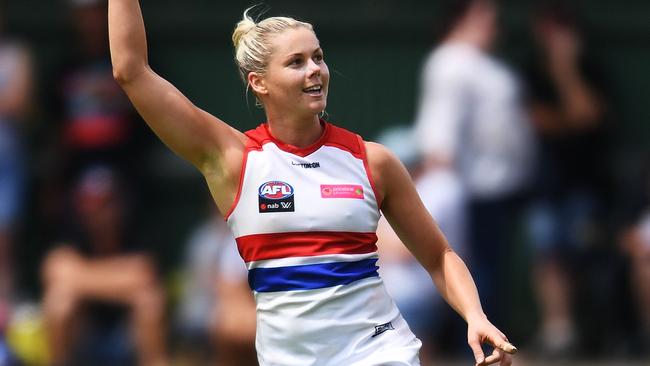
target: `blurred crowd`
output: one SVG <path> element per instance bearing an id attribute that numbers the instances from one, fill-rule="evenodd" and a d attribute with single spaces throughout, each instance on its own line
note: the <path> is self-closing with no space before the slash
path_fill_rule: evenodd
<path id="1" fill-rule="evenodd" d="M 650 355 L 650 159 L 635 168 L 642 172 L 622 184 L 611 161 L 616 147 L 611 135 L 617 121 L 608 73 L 589 52 L 578 15 L 563 2 L 541 1 L 528 21 L 533 40 L 527 60 L 516 68 L 497 55 L 500 6 L 493 0 L 446 0 L 434 46 L 423 62 L 415 122 L 379 132 L 376 139 L 394 151 L 408 169 L 425 204 L 455 250 L 465 259 L 476 281 L 486 314 L 532 359 L 559 361 L 613 357 L 648 360 Z M 254 305 L 244 266 L 233 238 L 213 204 L 206 205 L 205 218 L 180 245 L 185 256 L 164 266 L 156 242 L 140 229 L 152 180 L 145 170 L 156 142 L 113 79 L 107 37 L 105 0 L 67 0 L 71 34 L 65 57 L 44 84 L 37 79 L 29 44 L 4 35 L 0 18 L 0 365 L 256 365 Z M 462 321 L 441 299 L 426 272 L 416 262 L 384 219 L 379 224 L 380 275 L 414 332 L 423 340 L 423 364 L 446 358 L 469 357 Z M 30 273 L 38 273 L 38 291 L 27 291 L 23 284 Z M 24 248 L 24 243 L 42 243 L 35 251 Z M 34 126 L 35 114 L 49 122 Z M 36 268 L 19 268 L 23 263 L 38 263 Z"/>

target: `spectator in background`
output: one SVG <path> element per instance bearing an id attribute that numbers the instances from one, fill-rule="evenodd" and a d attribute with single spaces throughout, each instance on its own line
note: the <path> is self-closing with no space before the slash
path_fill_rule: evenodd
<path id="1" fill-rule="evenodd" d="M 188 353 L 196 354 L 197 348 L 206 348 L 210 351 L 215 350 L 214 354 L 208 356 L 212 361 L 202 359 L 196 365 L 213 364 L 223 366 L 256 365 L 255 339 L 256 325 L 255 303 L 248 284 L 247 270 L 240 257 L 234 237 L 220 213 L 215 206 L 212 216 L 194 230 L 188 243 L 184 266 L 185 278 L 182 297 L 178 314 L 178 326 L 183 342 L 187 342 L 190 349 Z"/>
<path id="2" fill-rule="evenodd" d="M 496 39 L 498 9 L 494 0 L 457 0 L 446 2 L 447 8 L 443 17 L 442 41 L 426 59 L 422 76 L 421 95 L 416 123 L 419 145 L 426 159 L 427 169 L 442 170 L 456 174 L 467 198 L 469 267 L 474 274 L 486 313 L 495 315 L 495 324 L 502 324 L 507 307 L 502 284 L 505 278 L 504 269 L 508 267 L 508 248 L 514 245 L 511 239 L 524 199 L 534 157 L 534 139 L 520 95 L 518 80 L 508 67 L 489 53 Z"/>
<path id="3" fill-rule="evenodd" d="M 2 30 L 2 17 L 6 15 L 0 8 L 0 343 L 2 343 L 2 335 L 10 314 L 10 305 L 13 294 L 13 283 L 14 277 L 12 255 L 12 249 L 18 221 L 24 198 L 23 193 L 26 165 L 26 160 L 21 133 L 23 123 L 30 104 L 32 71 L 29 52 L 25 46 L 17 42 L 4 37 Z M 0 365 L 2 360 L 0 355 Z"/>
<path id="4" fill-rule="evenodd" d="M 420 353 L 420 359 L 423 365 L 431 364 L 433 357 L 441 357 L 441 350 L 437 348 L 436 340 L 442 333 L 445 315 L 449 315 L 443 300 L 435 288 L 429 276 L 401 241 L 383 216 L 379 222 L 377 232 L 378 240 L 377 245 L 380 253 L 379 272 L 389 293 L 414 332 L 423 343 Z M 453 171 L 446 169 L 423 170 L 422 160 L 416 142 L 416 137 L 412 128 L 404 127 L 393 127 L 384 131 L 378 136 L 377 141 L 395 153 L 408 170 L 415 183 L 418 192 L 425 206 L 445 235 L 452 248 L 461 255 L 465 256 L 465 223 L 466 217 L 464 195 L 462 187 Z"/>
<path id="5" fill-rule="evenodd" d="M 127 178 L 137 178 L 134 161 L 138 160 L 142 144 L 139 125 L 135 112 L 122 90 L 113 78 L 108 45 L 107 4 L 107 0 L 67 0 L 70 7 L 70 23 L 73 33 L 68 46 L 63 66 L 56 77 L 55 85 L 51 88 L 56 94 L 49 98 L 54 103 L 51 107 L 57 126 L 53 136 L 59 137 L 54 142 L 57 159 L 53 163 L 51 175 L 56 176 L 59 184 L 67 185 L 69 179 L 76 176 L 80 169 L 90 164 L 102 163 L 111 165 Z"/>
<path id="6" fill-rule="evenodd" d="M 636 182 L 639 187 L 628 192 L 629 197 L 624 226 L 619 236 L 619 242 L 624 255 L 629 258 L 629 274 L 632 286 L 632 291 L 635 297 L 636 307 L 635 315 L 639 342 L 639 349 L 643 356 L 650 357 L 650 164 L 646 162 L 642 179 Z"/>
<path id="7" fill-rule="evenodd" d="M 53 365 L 65 365 L 76 362 L 95 365 L 108 364 L 128 364 L 132 340 L 136 347 L 140 365 L 167 365 L 164 325 L 164 296 L 153 261 L 135 239 L 129 226 L 128 199 L 127 191 L 113 170 L 105 167 L 93 167 L 83 172 L 72 192 L 72 205 L 68 232 L 59 239 L 57 247 L 47 254 L 42 270 L 44 290 L 43 307 Z M 132 328 L 132 337 L 120 329 L 127 324 Z"/>
<path id="8" fill-rule="evenodd" d="M 607 152 L 605 126 L 605 104 L 602 93 L 602 78 L 589 58 L 584 57 L 582 40 L 574 17 L 562 2 L 548 2 L 534 13 L 533 30 L 537 48 L 529 75 L 530 105 L 531 116 L 540 142 L 539 160 L 529 224 L 530 238 L 534 248 L 534 285 L 541 314 L 541 321 L 536 348 L 543 355 L 561 357 L 575 351 L 577 337 L 572 309 L 572 279 L 577 275 L 570 270 L 577 267 L 576 256 L 603 239 L 605 205 L 604 198 L 608 196 L 608 180 L 605 157 Z"/>
<path id="9" fill-rule="evenodd" d="M 113 78 L 108 45 L 108 30 L 106 12 L 107 0 L 64 0 L 63 4 L 67 6 L 71 34 L 63 38 L 65 57 L 54 76 L 48 81 L 46 101 L 52 122 L 43 128 L 46 140 L 43 144 L 40 161 L 42 180 L 38 182 L 40 192 L 39 203 L 44 242 L 51 242 L 58 233 L 61 218 L 66 216 L 64 199 L 69 188 L 82 169 L 93 164 L 106 164 L 117 170 L 135 192 L 140 193 L 139 185 L 141 173 L 135 169 L 144 165 L 139 164 L 143 143 L 138 133 L 141 129 L 136 118 L 136 113 L 122 90 Z M 140 200 L 141 194 L 133 195 Z"/>

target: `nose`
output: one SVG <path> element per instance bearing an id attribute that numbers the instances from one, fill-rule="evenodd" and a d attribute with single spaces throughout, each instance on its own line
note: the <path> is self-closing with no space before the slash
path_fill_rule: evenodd
<path id="1" fill-rule="evenodd" d="M 312 59 L 310 59 L 308 63 L 308 77 L 310 78 L 314 76 L 320 76 L 321 72 L 321 65 L 317 63 Z"/>

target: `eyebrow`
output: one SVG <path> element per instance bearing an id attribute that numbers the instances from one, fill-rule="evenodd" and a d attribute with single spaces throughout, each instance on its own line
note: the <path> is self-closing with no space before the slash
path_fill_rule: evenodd
<path id="1" fill-rule="evenodd" d="M 286 56 L 287 59 L 296 56 L 302 56 L 302 53 L 296 52 L 294 53 L 292 53 Z M 321 47 L 317 47 L 312 53 L 322 52 L 322 48 Z"/>

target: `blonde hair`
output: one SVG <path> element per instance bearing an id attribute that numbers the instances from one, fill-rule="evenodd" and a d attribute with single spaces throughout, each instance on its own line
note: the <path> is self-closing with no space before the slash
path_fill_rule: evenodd
<path id="1" fill-rule="evenodd" d="M 270 17 L 256 23 L 256 21 L 248 14 L 255 6 L 245 9 L 242 20 L 238 22 L 234 30 L 232 37 L 233 44 L 235 48 L 235 59 L 243 82 L 248 85 L 247 77 L 250 72 L 255 72 L 264 75 L 267 70 L 269 56 L 272 52 L 270 40 L 273 35 L 278 34 L 288 29 L 294 29 L 299 27 L 303 27 L 313 32 L 313 25 L 288 17 Z"/>

